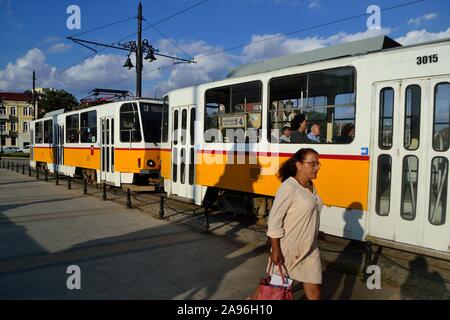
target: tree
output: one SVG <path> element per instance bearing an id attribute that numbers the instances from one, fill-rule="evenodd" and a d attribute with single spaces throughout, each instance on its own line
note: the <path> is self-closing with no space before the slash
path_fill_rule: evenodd
<path id="1" fill-rule="evenodd" d="M 38 109 L 39 113 L 38 118 L 42 118 L 45 113 L 60 109 L 73 110 L 79 105 L 78 101 L 73 95 L 69 93 L 64 90 L 57 90 L 43 89 L 43 92 L 38 94 L 37 100 L 38 102 Z"/>

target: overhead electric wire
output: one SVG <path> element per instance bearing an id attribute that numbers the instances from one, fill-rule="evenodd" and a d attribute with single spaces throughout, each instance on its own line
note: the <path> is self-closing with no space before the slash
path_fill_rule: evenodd
<path id="1" fill-rule="evenodd" d="M 199 2 L 172 14 L 166 17 L 143 29 L 143 31 L 177 16 L 202 4 L 210 0 L 204 0 Z M 72 36 L 77 36 L 105 28 L 114 25 L 128 21 L 137 17 L 131 17 L 114 22 L 89 30 L 74 35 Z M 60 74 L 66 71 L 72 67 L 95 55 L 96 53 L 91 53 L 80 60 L 66 67 L 60 71 L 55 74 L 55 76 Z M 0 90 L 6 91 L 6 90 L 19 84 L 27 83 L 30 80 L 25 80 L 21 81 L 18 81 Z M 135 32 L 110 44 L 118 44 L 122 41 L 132 36 L 138 34 Z M 97 53 L 99 53 L 102 51 L 106 50 L 106 48 L 100 48 Z"/>
<path id="2" fill-rule="evenodd" d="M 368 13 L 364 13 L 343 18 L 321 24 L 316 25 L 285 33 L 283 34 L 251 42 L 241 45 L 239 45 L 216 51 L 202 55 L 196 56 L 195 58 L 198 62 L 202 58 L 233 50 L 244 47 L 248 45 L 251 45 L 283 37 L 297 33 L 313 29 L 318 28 L 323 26 L 335 24 L 340 22 L 352 20 L 358 18 L 369 15 Z M 387 11 L 415 4 L 426 1 L 427 0 L 417 0 L 381 9 L 381 11 Z M 148 73 L 154 72 L 156 71 L 174 66 L 174 64 L 169 64 L 164 66 L 148 71 Z M 146 28 L 149 28 L 153 25 L 151 25 Z"/>
<path id="3" fill-rule="evenodd" d="M 188 54 L 181 48 L 174 43 L 170 38 L 165 35 L 158 29 L 155 26 L 151 25 L 144 17 L 144 21 L 148 24 L 158 33 L 169 41 L 172 45 L 183 53 L 192 60 L 193 58 Z"/>
<path id="4" fill-rule="evenodd" d="M 156 22 L 143 29 L 142 31 L 146 31 L 147 30 L 151 27 L 153 26 L 153 27 L 174 17 L 180 15 L 180 14 L 190 10 L 210 0 L 204 0 L 197 3 L 179 11 Z M 137 32 L 135 32 L 119 40 L 117 43 L 119 43 L 124 40 L 128 39 L 128 38 L 137 34 Z"/>
<path id="5" fill-rule="evenodd" d="M 343 18 L 321 24 L 313 26 L 308 27 L 272 37 L 263 39 L 245 44 L 243 45 L 235 46 L 225 49 L 194 57 L 198 61 L 202 58 L 228 51 L 262 42 L 271 40 L 293 34 L 308 30 L 345 21 L 347 21 L 366 16 L 371 14 L 365 13 Z M 389 7 L 381 9 L 381 11 L 387 11 L 415 4 L 426 1 L 427 0 L 418 0 L 396 5 Z M 169 64 L 164 66 L 156 68 L 152 70 L 148 71 L 148 73 L 155 72 L 166 68 L 173 67 L 175 64 Z M 147 29 L 152 26 L 151 24 Z M 156 24 L 160 22 L 154 23 Z"/>
<path id="6" fill-rule="evenodd" d="M 292 31 L 271 37 L 263 39 L 250 42 L 243 44 L 230 47 L 222 50 L 214 51 L 213 52 L 198 56 L 195 58 L 197 59 L 217 54 L 230 51 L 252 45 L 263 42 L 285 37 L 286 36 L 318 28 L 334 24 L 359 18 L 373 14 L 371 13 L 362 13 L 364 14 L 359 14 L 335 20 L 320 24 L 315 25 Z M 427 0 L 417 0 L 397 5 L 381 9 L 381 11 L 387 11 L 415 4 L 426 1 Z"/>
<path id="7" fill-rule="evenodd" d="M 88 30 L 83 32 L 72 35 L 72 37 L 75 37 L 84 34 L 99 30 L 104 28 L 108 27 L 125 22 L 136 18 L 134 15 L 133 17 L 131 17 L 124 19 L 111 23 Z"/>
<path id="8" fill-rule="evenodd" d="M 156 22 L 151 25 L 144 19 L 149 25 L 147 28 L 143 29 L 143 31 L 149 28 L 159 24 L 168 20 L 183 13 L 196 7 L 210 0 L 204 0 L 197 3 L 168 16 Z M 57 73 L 56 75 L 60 74 L 60 73 L 64 72 L 73 66 L 89 58 L 98 53 L 107 49 L 108 48 L 100 48 L 97 53 L 92 53 L 85 57 L 79 61 L 67 67 L 63 70 L 62 71 Z M 84 32 L 85 33 L 89 32 L 115 24 L 130 20 L 135 18 L 137 17 L 133 17 L 125 19 L 106 25 Z M 137 35 L 137 32 L 134 33 L 129 35 L 119 40 L 112 43 L 110 44 L 112 45 L 117 43 L 117 44 L 133 35 Z M 123 79 L 119 82 L 127 80 Z"/>
<path id="9" fill-rule="evenodd" d="M 225 52 L 233 50 L 258 43 L 269 41 L 274 39 L 279 38 L 309 30 L 321 27 L 355 19 L 370 15 L 370 13 L 364 13 L 343 18 L 312 26 L 296 30 L 279 35 L 255 41 L 240 45 L 234 46 L 221 50 L 215 51 L 194 57 L 198 60 L 202 58 Z M 156 25 L 176 16 L 210 0 L 203 0 L 193 5 L 178 12 L 156 22 L 150 25 L 147 21 L 145 22 L 149 24 L 149 26 L 142 30 L 145 30 Z M 419 3 L 426 1 L 427 0 L 418 0 L 391 6 L 386 8 L 382 8 L 381 11 L 387 11 L 411 5 Z M 170 64 L 150 70 L 149 73 L 174 66 L 174 64 Z M 137 34 L 135 33 L 119 40 L 118 43 L 131 36 Z M 82 61 L 88 58 L 94 54 L 92 54 L 80 60 Z M 128 79 L 123 79 L 118 82 L 124 81 Z M 66 70 L 74 65 L 72 65 L 65 69 Z M 103 50 L 104 49 L 100 49 L 99 52 Z"/>
<path id="10" fill-rule="evenodd" d="M 73 35 L 74 36 L 78 36 L 84 34 L 102 29 L 111 26 L 128 21 L 132 19 L 135 19 L 137 17 L 131 17 L 124 19 L 104 25 L 97 27 L 93 29 L 89 30 Z M 90 54 L 72 64 L 65 68 L 53 75 L 55 76 L 65 72 L 67 70 L 76 65 L 93 56 L 95 53 L 94 54 Z M 15 83 L 4 88 L 1 90 L 6 90 L 14 86 L 28 82 L 30 80 L 24 80 Z"/>
<path id="11" fill-rule="evenodd" d="M 154 26 L 166 21 L 185 12 L 209 1 L 210 0 L 204 0 L 182 10 L 171 15 L 156 22 L 151 25 L 152 26 Z M 150 28 L 150 26 L 144 29 L 143 30 Z"/>

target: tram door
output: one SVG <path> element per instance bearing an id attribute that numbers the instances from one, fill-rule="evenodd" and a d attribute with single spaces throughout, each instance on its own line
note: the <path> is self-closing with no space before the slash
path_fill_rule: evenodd
<path id="1" fill-rule="evenodd" d="M 113 117 L 100 117 L 101 137 L 101 154 L 100 175 L 101 181 L 106 182 L 114 182 L 114 121 Z"/>
<path id="2" fill-rule="evenodd" d="M 62 125 L 55 125 L 55 131 L 54 129 L 55 135 L 55 147 L 54 154 L 56 155 L 56 159 L 55 164 L 56 164 L 55 169 L 55 173 L 56 171 L 60 172 L 64 163 L 64 126 Z"/>
<path id="3" fill-rule="evenodd" d="M 30 130 L 30 160 L 34 161 L 35 160 L 34 157 L 34 147 L 35 143 L 34 134 L 34 129 Z"/>
<path id="4" fill-rule="evenodd" d="M 372 137 L 372 170 L 371 195 L 369 213 L 369 235 L 402 243 L 426 247 L 447 252 L 450 239 L 450 225 L 446 216 L 448 216 L 448 138 L 450 98 L 450 87 L 441 88 L 441 95 L 435 99 L 436 82 L 426 79 L 417 79 L 375 84 L 373 89 L 374 97 L 373 116 L 375 128 Z M 436 134 L 442 135 L 440 151 L 436 151 Z M 435 102 L 440 105 L 435 109 Z"/>
<path id="5" fill-rule="evenodd" d="M 171 193 L 178 196 L 189 199 L 194 199 L 195 158 L 194 141 L 195 106 L 190 106 L 188 107 L 180 107 L 172 108 L 173 133 L 172 142 L 172 182 Z"/>

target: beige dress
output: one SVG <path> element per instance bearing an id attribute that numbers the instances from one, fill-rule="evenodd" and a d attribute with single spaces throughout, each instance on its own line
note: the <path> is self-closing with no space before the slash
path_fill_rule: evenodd
<path id="1" fill-rule="evenodd" d="M 323 206 L 322 201 L 316 192 L 315 187 L 313 193 L 299 184 L 295 178 L 291 177 L 282 183 L 277 192 L 273 204 L 272 208 L 269 214 L 267 235 L 271 238 L 281 238 L 280 243 L 289 277 L 297 281 L 318 284 L 322 284 L 322 272 L 320 256 L 317 244 L 317 239 L 320 221 L 320 212 Z"/>

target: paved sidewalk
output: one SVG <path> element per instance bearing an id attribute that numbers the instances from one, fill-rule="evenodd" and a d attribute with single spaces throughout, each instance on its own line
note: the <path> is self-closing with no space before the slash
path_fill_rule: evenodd
<path id="1" fill-rule="evenodd" d="M 242 227 L 231 227 L 235 231 L 222 235 L 200 233 L 198 228 L 183 224 L 171 223 L 170 217 L 182 217 L 188 224 L 188 219 L 201 218 L 166 212 L 169 221 L 154 218 L 158 211 L 146 212 L 150 208 L 127 209 L 122 204 L 111 201 L 103 201 L 98 196 L 82 196 L 80 185 L 71 190 L 0 168 L 0 284 L 0 299 L 243 299 L 251 293 L 263 273 L 267 260 L 264 243 L 260 241 L 244 241 L 246 236 L 239 236 Z M 337 267 L 325 270 L 324 297 L 336 299 L 390 299 L 415 298 L 411 294 L 400 288 L 383 284 L 382 290 L 369 290 L 359 276 L 340 271 Z M 67 266 L 76 264 L 81 268 L 82 280 L 82 289 L 70 291 L 66 288 Z M 230 224 L 217 225 L 217 221 L 212 220 L 213 233 Z M 246 237 L 256 230 L 252 227 L 247 230 Z M 123 196 L 117 196 L 119 203 L 124 201 Z M 295 295 L 303 294 L 300 289 Z M 178 209 L 187 205 L 179 204 Z"/>

